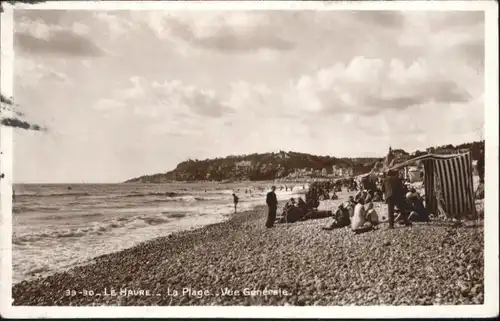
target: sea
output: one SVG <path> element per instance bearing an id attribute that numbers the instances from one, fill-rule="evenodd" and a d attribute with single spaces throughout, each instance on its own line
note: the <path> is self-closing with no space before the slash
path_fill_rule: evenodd
<path id="1" fill-rule="evenodd" d="M 250 210 L 259 205 L 265 205 L 265 196 L 272 184 L 277 186 L 276 194 L 279 200 L 303 196 L 309 185 L 288 183 L 281 184 L 257 182 L 219 183 L 205 182 L 200 183 L 149 184 L 45 184 L 41 185 L 31 184 L 14 185 L 15 197 L 13 203 L 13 229 L 12 244 L 13 283 L 19 282 L 65 270 L 77 265 L 90 263 L 94 257 L 126 249 L 148 240 L 180 231 L 193 229 L 226 220 L 234 214 L 232 192 L 239 197 L 238 211 Z"/>

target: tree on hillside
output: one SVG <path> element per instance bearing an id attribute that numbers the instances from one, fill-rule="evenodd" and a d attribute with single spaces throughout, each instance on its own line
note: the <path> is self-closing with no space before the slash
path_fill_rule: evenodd
<path id="1" fill-rule="evenodd" d="M 3 126 L 19 128 L 29 130 L 40 131 L 43 129 L 38 125 L 32 124 L 19 118 L 24 116 L 24 114 L 15 110 L 16 105 L 11 98 L 9 98 L 0 93 L 0 125 Z M 5 115 L 10 112 L 14 116 L 7 116 Z"/>

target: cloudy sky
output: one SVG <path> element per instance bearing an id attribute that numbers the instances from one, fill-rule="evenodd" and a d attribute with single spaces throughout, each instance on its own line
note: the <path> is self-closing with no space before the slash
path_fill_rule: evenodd
<path id="1" fill-rule="evenodd" d="M 19 131 L 15 133 L 14 173 L 16 182 L 118 182 L 132 177 L 170 170 L 186 158 L 201 159 L 230 155 L 287 150 L 334 156 L 383 156 L 389 145 L 411 151 L 434 145 L 461 143 L 480 139 L 484 118 L 483 98 L 484 86 L 484 12 L 314 11 L 254 11 L 250 12 L 180 11 L 66 11 L 16 10 L 15 15 L 15 99 L 30 120 L 50 128 L 46 133 Z"/>

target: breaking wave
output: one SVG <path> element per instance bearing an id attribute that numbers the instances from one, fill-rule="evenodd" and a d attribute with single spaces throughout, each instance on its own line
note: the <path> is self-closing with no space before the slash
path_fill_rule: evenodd
<path id="1" fill-rule="evenodd" d="M 159 196 L 170 197 L 170 198 L 182 196 L 186 195 L 187 194 L 172 192 L 151 192 L 149 193 L 137 193 L 127 194 L 120 197 L 140 197 L 155 196 Z"/>
<path id="2" fill-rule="evenodd" d="M 187 214 L 179 215 L 174 214 L 170 215 L 165 215 L 139 216 L 118 218 L 110 222 L 106 222 L 98 223 L 88 227 L 71 228 L 40 232 L 30 233 L 22 235 L 13 235 L 12 242 L 14 244 L 21 245 L 27 243 L 31 243 L 45 240 L 65 238 L 73 238 L 91 235 L 101 235 L 115 229 L 129 227 L 127 226 L 137 227 L 137 225 L 155 225 L 164 224 L 169 222 L 173 219 L 183 217 Z M 90 214 L 88 216 L 97 216 L 102 214 L 96 213 Z"/>
<path id="3" fill-rule="evenodd" d="M 22 206 L 13 206 L 12 211 L 14 213 L 18 214 L 22 213 L 35 212 L 49 212 L 58 211 L 62 208 L 59 206 L 41 206 L 34 208 L 36 207 Z"/>
<path id="4" fill-rule="evenodd" d="M 172 218 L 182 218 L 187 216 L 187 213 L 174 213 L 165 212 L 161 213 L 164 214 L 169 217 Z"/>
<path id="5" fill-rule="evenodd" d="M 91 196 L 91 194 L 90 193 L 82 192 L 70 192 L 68 193 L 60 193 L 40 194 L 16 194 L 16 197 L 30 198 L 43 197 L 55 197 L 74 196 Z"/>

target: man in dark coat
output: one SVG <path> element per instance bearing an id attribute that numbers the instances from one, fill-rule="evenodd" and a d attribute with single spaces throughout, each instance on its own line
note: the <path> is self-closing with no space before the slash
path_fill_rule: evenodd
<path id="1" fill-rule="evenodd" d="M 266 200 L 266 204 L 268 205 L 269 209 L 266 225 L 267 228 L 272 228 L 274 224 L 276 218 L 277 206 L 278 205 L 277 198 L 275 193 L 276 187 L 272 185 L 271 191 L 267 193 Z"/>
<path id="2" fill-rule="evenodd" d="M 405 225 L 409 225 L 405 211 L 406 211 L 405 196 L 405 189 L 401 180 L 398 176 L 396 171 L 390 170 L 388 172 L 388 176 L 385 181 L 385 198 L 388 205 L 388 210 L 389 228 L 394 228 L 394 209 L 396 205 L 401 212 L 401 216 Z"/>

